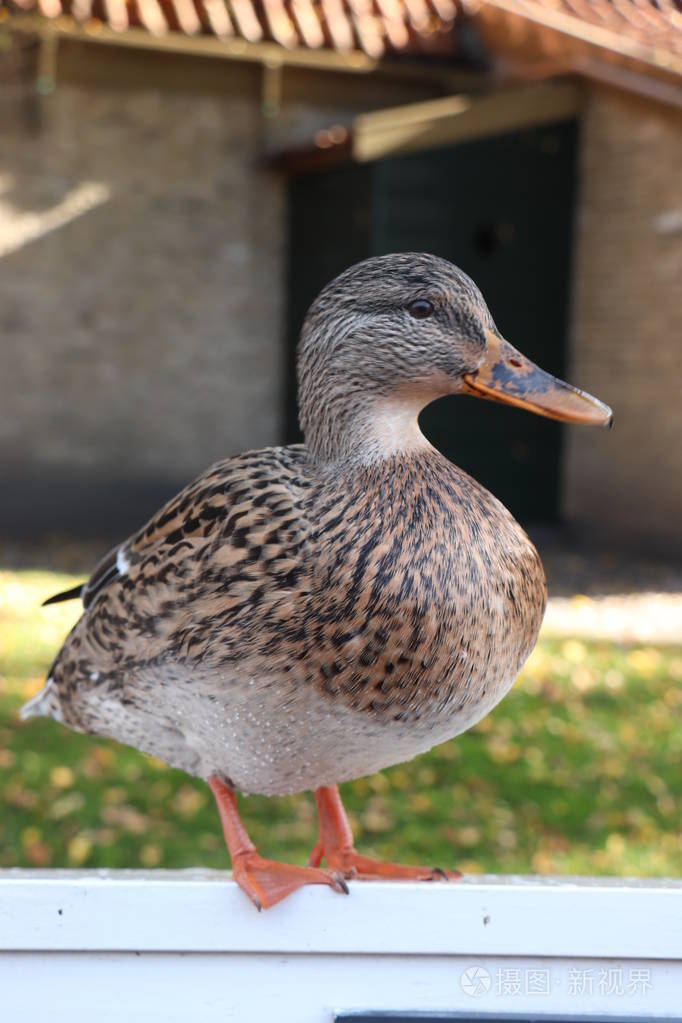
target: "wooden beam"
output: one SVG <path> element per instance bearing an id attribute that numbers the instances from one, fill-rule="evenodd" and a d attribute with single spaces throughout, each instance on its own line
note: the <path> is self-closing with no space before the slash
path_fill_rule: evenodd
<path id="1" fill-rule="evenodd" d="M 361 115 L 355 118 L 353 125 L 353 158 L 361 163 L 385 156 L 434 148 L 551 122 L 572 119 L 578 114 L 581 102 L 581 89 L 573 83 L 544 83 L 537 85 L 498 91 L 484 97 L 452 96 Z"/>
<path id="2" fill-rule="evenodd" d="M 241 39 L 199 35 L 190 36 L 180 32 L 169 32 L 163 35 L 155 35 L 142 28 L 130 28 L 123 32 L 118 32 L 95 20 L 79 25 L 67 16 L 54 19 L 47 19 L 33 15 L 12 15 L 3 25 L 4 29 L 30 30 L 45 36 L 53 35 L 63 39 L 85 41 L 106 46 L 126 47 L 198 56 L 264 63 L 272 67 L 285 65 L 314 68 L 325 67 L 359 73 L 374 70 L 379 62 L 358 51 L 343 53 L 332 50 L 314 50 L 302 48 L 286 49 L 275 43 L 250 43 Z"/>
<path id="3" fill-rule="evenodd" d="M 557 58 L 530 64 L 514 63 L 508 62 L 507 67 L 519 80 L 534 81 L 545 80 L 562 76 L 576 76 L 664 105 L 682 110 L 682 85 L 666 81 L 644 74 L 638 73 L 631 68 L 584 56 L 572 55 L 565 58 Z"/>
<path id="4" fill-rule="evenodd" d="M 454 68 L 446 60 L 425 62 L 409 55 L 396 59 L 375 59 L 358 50 L 343 52 L 328 48 L 313 49 L 304 47 L 287 48 L 272 42 L 252 43 L 240 38 L 203 35 L 189 35 L 175 31 L 157 36 L 142 28 L 131 28 L 119 33 L 95 19 L 80 25 L 67 15 L 52 19 L 30 14 L 24 15 L 13 14 L 2 23 L 2 30 L 30 31 L 43 36 L 57 36 L 63 39 L 109 46 L 153 51 L 157 52 L 263 64 L 272 69 L 279 67 L 342 72 L 354 75 L 374 75 L 406 81 L 441 82 L 444 90 L 465 86 L 475 88 L 482 77 L 479 72 Z"/>

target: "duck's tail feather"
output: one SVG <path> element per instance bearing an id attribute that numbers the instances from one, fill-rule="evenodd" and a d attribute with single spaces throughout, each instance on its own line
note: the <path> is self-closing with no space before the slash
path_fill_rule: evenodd
<path id="1" fill-rule="evenodd" d="M 41 606 L 47 606 L 56 603 L 70 600 L 80 598 L 82 594 L 84 584 L 80 584 L 66 591 L 63 591 L 52 596 L 43 601 Z"/>
<path id="2" fill-rule="evenodd" d="M 41 690 L 20 709 L 20 716 L 23 721 L 32 717 L 43 716 L 50 717 L 58 721 L 63 720 L 61 707 L 53 678 L 50 676 Z"/>

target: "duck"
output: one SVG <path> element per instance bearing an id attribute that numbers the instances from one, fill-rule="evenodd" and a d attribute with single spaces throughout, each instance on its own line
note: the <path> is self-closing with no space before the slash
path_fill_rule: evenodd
<path id="1" fill-rule="evenodd" d="M 505 696 L 536 642 L 546 604 L 546 581 L 539 554 L 519 524 L 493 495 L 429 444 L 417 421 L 422 408 L 443 395 L 465 395 L 507 403 L 556 420 L 606 426 L 612 423 L 612 411 L 598 399 L 542 371 L 502 337 L 475 282 L 449 261 L 424 252 L 374 256 L 348 268 L 323 289 L 305 316 L 297 353 L 298 399 L 304 443 L 250 451 L 212 465 L 99 563 L 88 581 L 45 602 L 80 598 L 84 612 L 58 652 L 43 688 L 23 709 L 22 717 L 47 716 L 77 731 L 118 740 L 207 781 L 215 797 L 235 881 L 258 908 L 269 908 L 305 885 L 320 884 L 347 894 L 349 879 L 444 880 L 460 876 L 456 870 L 387 863 L 358 853 L 337 785 L 413 758 L 475 725 Z M 239 815 L 237 794 L 283 795 L 312 790 L 320 826 L 307 866 L 268 860 L 255 848 Z"/>

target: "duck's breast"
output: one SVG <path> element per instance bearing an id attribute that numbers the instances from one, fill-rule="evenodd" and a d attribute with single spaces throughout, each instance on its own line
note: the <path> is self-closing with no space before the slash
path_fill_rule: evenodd
<path id="1" fill-rule="evenodd" d="M 420 720 L 438 727 L 438 735 L 456 734 L 484 715 L 506 693 L 536 641 L 546 602 L 545 576 L 538 554 L 523 530 L 493 495 L 438 454 L 416 465 L 395 460 L 376 481 L 364 480 L 336 508 L 336 515 L 317 516 L 317 567 L 303 619 L 308 682 L 339 704 L 387 723 L 416 725 Z"/>

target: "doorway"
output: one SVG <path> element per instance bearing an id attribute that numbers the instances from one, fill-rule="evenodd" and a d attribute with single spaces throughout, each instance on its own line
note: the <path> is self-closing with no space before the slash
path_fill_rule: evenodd
<path id="1" fill-rule="evenodd" d="M 437 149 L 293 177 L 289 191 L 289 273 L 287 441 L 299 439 L 295 403 L 295 345 L 307 307 L 324 284 L 349 265 L 368 256 L 397 251 L 429 251 L 452 261 L 468 273 L 480 287 L 501 333 L 531 359 L 558 377 L 565 374 L 568 326 L 572 225 L 576 186 L 577 122 L 570 121 L 523 130 Z M 525 524 L 552 524 L 559 518 L 562 426 L 518 409 L 460 396 L 440 399 L 421 414 L 422 430 L 442 452 L 486 486 Z"/>

